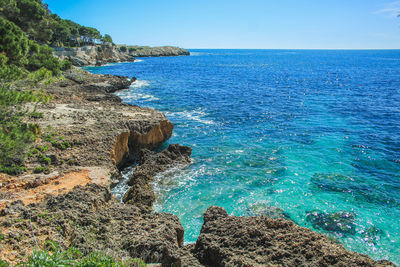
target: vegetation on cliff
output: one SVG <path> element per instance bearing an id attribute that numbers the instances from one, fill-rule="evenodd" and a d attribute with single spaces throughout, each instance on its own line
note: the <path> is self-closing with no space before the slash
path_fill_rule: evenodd
<path id="1" fill-rule="evenodd" d="M 34 40 L 41 44 L 45 44 L 53 46 L 74 46 L 91 45 L 102 42 L 112 42 L 111 36 L 107 35 L 102 36 L 97 29 L 90 27 L 83 26 L 70 20 L 61 19 L 57 14 L 52 14 L 47 5 L 40 0 L 0 0 L 0 16 L 15 24 L 24 31 L 29 39 Z"/>
<path id="2" fill-rule="evenodd" d="M 126 267 L 130 266 L 137 267 L 144 267 L 147 265 L 139 258 L 122 261 L 117 261 L 112 257 L 103 253 L 93 252 L 85 256 L 79 249 L 72 247 L 62 251 L 57 243 L 50 241 L 46 241 L 46 248 L 42 250 L 38 250 L 34 251 L 27 261 L 19 264 L 19 265 L 24 267 L 33 266 L 49 267 L 68 266 L 84 267 L 97 266 L 120 267 Z M 0 266 L 4 267 L 9 266 L 6 262 L 0 260 Z"/>
<path id="3" fill-rule="evenodd" d="M 103 42 L 112 43 L 112 38 L 108 35 L 102 36 L 97 29 L 83 26 L 69 20 L 65 20 L 50 12 L 47 5 L 40 0 L 0 0 L 0 129 L 0 172 L 5 172 L 11 174 L 17 174 L 24 171 L 24 161 L 29 150 L 41 131 L 37 125 L 29 122 L 30 118 L 37 116 L 35 108 L 38 103 L 48 101 L 50 97 L 37 91 L 38 83 L 45 81 L 47 83 L 52 81 L 54 76 L 58 76 L 64 71 L 71 67 L 71 62 L 53 57 L 53 49 L 49 46 L 78 46 Z M 33 109 L 27 109 L 26 104 L 32 102 Z M 23 81 L 17 83 L 18 79 Z"/>

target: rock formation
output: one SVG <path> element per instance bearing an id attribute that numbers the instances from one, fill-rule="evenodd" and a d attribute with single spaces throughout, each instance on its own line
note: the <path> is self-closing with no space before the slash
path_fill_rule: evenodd
<path id="1" fill-rule="evenodd" d="M 274 219 L 266 217 L 239 217 L 229 216 L 223 208 L 217 207 L 211 207 L 204 213 L 204 223 L 193 250 L 194 255 L 206 266 L 395 266 L 389 261 L 375 261 L 367 256 L 346 250 L 342 245 L 333 242 L 329 239 L 306 228 L 297 225 L 291 221 L 280 219 Z"/>
<path id="2" fill-rule="evenodd" d="M 55 48 L 54 55 L 63 60 L 70 60 L 74 66 L 84 66 L 93 65 L 99 66 L 107 63 L 126 62 L 133 62 L 136 57 L 148 57 L 173 56 L 190 55 L 190 52 L 182 48 L 169 46 L 159 47 L 140 47 L 128 49 L 124 52 L 119 49 L 118 47 L 109 45 L 98 45 L 94 46 L 87 46 L 75 48 Z"/>
<path id="3" fill-rule="evenodd" d="M 366 256 L 350 252 L 327 238 L 279 217 L 286 217 L 283 211 L 266 207 L 253 207 L 252 213 L 276 217 L 230 217 L 224 209 L 217 207 L 210 207 L 204 215 L 204 224 L 196 244 L 183 245 L 184 230 L 177 217 L 170 214 L 150 212 L 155 197 L 151 183 L 154 176 L 173 166 L 190 163 L 191 148 L 172 144 L 162 152 L 153 151 L 171 137 L 173 125 L 163 114 L 155 110 L 121 103 L 121 99 L 110 93 L 128 87 L 133 80 L 126 77 L 105 75 L 94 75 L 80 69 L 74 68 L 65 74 L 65 78 L 45 87 L 43 91 L 53 96 L 52 102 L 36 107 L 42 115 L 31 119 L 42 128 L 42 137 L 36 144 L 36 150 L 26 163 L 28 171 L 20 176 L 0 175 L 0 259 L 14 264 L 26 259 L 36 247 L 43 248 L 46 240 L 55 240 L 62 248 L 75 247 L 86 253 L 94 251 L 108 254 L 120 260 L 129 257 L 142 259 L 148 263 L 160 263 L 164 266 L 363 266 L 395 266 L 387 261 L 375 261 Z M 134 160 L 139 164 L 128 183 L 133 187 L 123 196 L 126 203 L 119 203 L 111 194 L 109 188 L 119 176 L 119 167 Z M 308 219 L 316 225 L 328 223 L 338 218 L 351 224 L 351 214 L 326 214 L 319 212 L 311 212 Z M 47 165 L 48 173 L 34 173 L 44 157 Z M 343 230 L 331 225 L 334 231 Z M 376 230 L 372 229 L 368 234 L 372 236 Z"/>

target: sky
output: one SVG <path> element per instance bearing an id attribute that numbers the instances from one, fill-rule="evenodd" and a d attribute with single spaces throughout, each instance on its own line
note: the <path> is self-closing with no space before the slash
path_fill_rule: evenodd
<path id="1" fill-rule="evenodd" d="M 65 19 L 70 19 L 83 25 L 97 28 L 102 33 L 109 33 L 117 44 L 161 46 L 159 45 L 174 45 L 186 48 L 238 48 L 261 49 L 400 49 L 400 17 L 396 17 L 400 11 L 400 1 L 384 0 L 222 0 L 44 0 L 49 6 L 50 10 Z"/>

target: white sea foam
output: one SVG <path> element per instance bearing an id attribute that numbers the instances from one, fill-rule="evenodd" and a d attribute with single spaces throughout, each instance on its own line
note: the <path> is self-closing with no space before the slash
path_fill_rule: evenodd
<path id="1" fill-rule="evenodd" d="M 177 188 L 185 187 L 190 188 L 196 181 L 199 176 L 203 175 L 206 171 L 205 165 L 200 166 L 195 168 L 187 168 L 189 165 L 181 164 L 167 170 L 156 175 L 152 183 L 154 192 L 157 197 L 156 201 L 153 206 L 154 211 L 162 211 L 165 198 L 169 196 L 171 191 Z"/>
<path id="2" fill-rule="evenodd" d="M 121 202 L 124 195 L 129 189 L 130 187 L 127 183 L 130 177 L 133 173 L 136 168 L 135 164 L 134 166 L 128 167 L 124 169 L 121 173 L 121 179 L 117 185 L 111 189 L 111 193 Z"/>
<path id="3" fill-rule="evenodd" d="M 130 88 L 135 88 L 135 89 L 149 86 L 151 84 L 147 81 L 145 80 L 137 80 L 133 82 L 130 86 Z"/>
<path id="4" fill-rule="evenodd" d="M 143 62 L 145 60 L 139 59 L 135 59 L 134 63 L 135 62 Z"/>
<path id="5" fill-rule="evenodd" d="M 178 117 L 183 119 L 195 121 L 205 124 L 217 124 L 212 120 L 210 120 L 203 117 L 209 115 L 201 109 L 195 109 L 197 110 L 189 111 L 171 112 L 165 111 L 167 112 L 164 112 L 167 117 Z"/>
<path id="6" fill-rule="evenodd" d="M 120 97 L 125 101 L 129 102 L 132 101 L 155 101 L 160 99 L 152 95 L 148 94 L 139 93 L 130 91 L 126 90 L 128 91 L 122 92 L 122 91 L 117 94 Z"/>

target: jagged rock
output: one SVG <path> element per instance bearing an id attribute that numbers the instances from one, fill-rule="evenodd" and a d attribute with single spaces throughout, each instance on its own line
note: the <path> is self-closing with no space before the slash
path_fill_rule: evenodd
<path id="1" fill-rule="evenodd" d="M 327 213 L 317 210 L 313 210 L 315 211 L 307 212 L 306 216 L 306 220 L 311 223 L 314 228 L 318 229 L 322 229 L 326 231 L 335 233 L 339 235 L 354 235 L 356 232 L 355 228 L 356 226 L 354 222 L 355 218 L 355 214 L 354 213 L 339 211 L 341 212 L 335 212 Z"/>
<path id="2" fill-rule="evenodd" d="M 0 186 L 0 194 L 5 197 L 0 198 L 0 210 L 9 202 L 20 199 L 26 204 L 43 200 L 49 194 L 54 195 L 67 192 L 77 185 L 84 185 L 88 183 L 97 183 L 103 185 L 110 185 L 119 174 L 118 167 L 135 158 L 143 148 L 152 149 L 169 139 L 173 130 L 173 125 L 163 114 L 153 109 L 143 108 L 122 103 L 120 98 L 108 92 L 129 87 L 132 80 L 127 77 L 104 75 L 95 75 L 78 68 L 73 68 L 65 73 L 66 79 L 51 84 L 43 90 L 54 97 L 49 104 L 37 105 L 37 111 L 42 113 L 43 117 L 33 119 L 32 123 L 38 124 L 42 130 L 42 136 L 44 137 L 49 134 L 58 133 L 69 145 L 67 149 L 60 149 L 48 143 L 37 144 L 49 147 L 45 154 L 50 156 L 51 163 L 49 175 L 32 173 L 35 167 L 40 166 L 40 159 L 35 158 L 25 163 L 29 171 L 23 175 L 16 177 L 11 177 L 0 175 L 0 184 L 7 184 L 7 186 Z M 46 142 L 43 137 L 40 142 Z M 52 140 L 57 143 L 62 141 Z M 29 89 L 31 85 L 27 85 Z"/>
<path id="3" fill-rule="evenodd" d="M 131 56 L 136 57 L 149 57 L 168 56 L 177 56 L 190 55 L 190 52 L 187 50 L 182 48 L 169 46 L 163 46 L 161 47 L 145 47 L 129 52 Z"/>
<path id="4" fill-rule="evenodd" d="M 144 212 L 150 211 L 156 198 L 151 183 L 156 174 L 166 170 L 171 167 L 181 164 L 190 164 L 191 147 L 182 146 L 177 144 L 170 144 L 167 149 L 159 153 L 145 149 L 141 151 L 139 165 L 134 172 L 128 181 L 128 185 L 132 186 L 124 196 L 123 199 L 124 202 L 134 204 L 140 207 Z"/>
<path id="5" fill-rule="evenodd" d="M 341 245 L 333 242 L 324 236 L 313 232 L 309 229 L 301 227 L 288 220 L 263 217 L 241 217 L 229 216 L 223 208 L 217 207 L 211 207 L 204 213 L 204 223 L 194 248 L 193 252 L 200 262 L 206 266 L 395 266 L 389 261 L 375 261 L 367 256 L 348 251 Z"/>
<path id="6" fill-rule="evenodd" d="M 164 266 L 179 265 L 181 256 L 179 251 L 183 246 L 183 240 L 184 230 L 177 217 L 173 215 L 164 213 L 142 214 L 137 207 L 116 202 L 107 188 L 93 184 L 83 187 L 79 186 L 68 194 L 50 198 L 46 201 L 26 207 L 20 202 L 15 202 L 2 211 L 0 218 L 0 228 L 3 239 L 1 244 L 2 252 L 0 258 L 15 262 L 30 254 L 32 249 L 36 247 L 36 241 L 41 248 L 47 239 L 55 241 L 63 248 L 76 247 L 86 254 L 94 251 L 103 252 L 118 259 L 129 257 L 140 258 L 149 263 L 163 263 Z M 11 252 L 15 250 L 14 244 L 18 244 L 18 255 L 14 258 Z"/>

